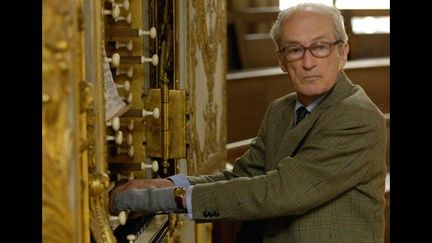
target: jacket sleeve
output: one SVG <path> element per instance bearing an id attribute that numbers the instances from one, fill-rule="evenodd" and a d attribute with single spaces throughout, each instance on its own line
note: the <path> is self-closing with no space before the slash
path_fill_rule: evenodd
<path id="1" fill-rule="evenodd" d="M 241 177 L 230 180 L 195 186 L 192 195 L 194 220 L 206 222 L 210 219 L 201 212 L 208 211 L 217 212 L 217 217 L 210 218 L 213 220 L 253 220 L 300 214 L 326 203 L 360 184 L 369 180 L 376 175 L 375 166 L 384 161 L 385 141 L 385 121 L 382 115 L 377 112 L 366 109 L 342 109 L 329 111 L 319 119 L 314 130 L 305 139 L 303 144 L 294 157 L 289 156 L 281 159 L 275 170 L 269 171 L 265 174 L 252 177 Z M 263 162 L 260 154 L 254 164 L 257 168 L 261 168 Z M 255 169 L 249 170 L 240 170 L 248 175 L 253 175 Z M 344 116 L 333 116 L 338 113 Z"/>
<path id="2" fill-rule="evenodd" d="M 264 117 L 257 135 L 251 142 L 249 150 L 239 158 L 236 161 L 232 172 L 227 170 L 210 175 L 194 176 L 187 176 L 192 185 L 203 183 L 216 182 L 216 181 L 229 180 L 240 177 L 250 177 L 258 175 L 261 175 L 265 173 L 264 165 L 265 153 L 265 138 L 266 122 L 268 119 L 268 115 L 273 104 L 273 102 L 268 108 Z"/>

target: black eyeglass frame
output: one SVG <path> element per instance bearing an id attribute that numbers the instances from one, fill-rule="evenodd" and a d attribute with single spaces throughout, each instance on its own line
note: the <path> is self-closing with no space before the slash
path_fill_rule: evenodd
<path id="1" fill-rule="evenodd" d="M 287 54 L 286 53 L 288 46 L 283 47 L 278 49 L 277 52 L 279 55 L 279 56 L 284 58 L 288 61 L 294 61 L 302 59 L 304 57 L 306 50 L 310 50 L 309 51 L 314 57 L 319 58 L 324 58 L 330 56 L 332 48 L 339 44 L 339 43 L 343 43 L 343 41 L 339 39 L 331 43 L 327 42 L 317 42 L 312 44 L 308 47 L 306 47 L 300 44 L 298 44 L 302 49 L 302 55 L 297 58 L 291 59 L 289 59 Z M 315 46 L 320 44 L 324 44 L 329 45 L 329 53 L 326 55 L 322 56 L 316 55 L 312 49 Z"/>

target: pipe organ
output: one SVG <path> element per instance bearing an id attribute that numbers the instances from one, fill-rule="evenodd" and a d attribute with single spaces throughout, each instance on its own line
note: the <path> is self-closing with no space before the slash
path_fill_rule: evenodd
<path id="1" fill-rule="evenodd" d="M 201 226 L 190 225 L 178 215 L 157 214 L 129 218 L 126 212 L 111 216 L 108 211 L 109 192 L 117 184 L 131 179 L 162 178 L 178 173 L 190 174 L 207 173 L 224 166 L 226 137 L 225 98 L 225 5 L 224 1 L 136 0 L 43 0 L 42 55 L 43 61 L 42 126 L 43 147 L 42 192 L 42 233 L 44 242 L 181 242 L 191 238 L 178 236 L 181 225 L 192 230 L 192 238 L 200 242 L 211 234 Z"/>

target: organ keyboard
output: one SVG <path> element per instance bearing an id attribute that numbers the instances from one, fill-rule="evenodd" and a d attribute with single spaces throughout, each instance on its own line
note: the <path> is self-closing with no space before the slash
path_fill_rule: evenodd
<path id="1" fill-rule="evenodd" d="M 116 238 L 118 243 L 129 243 L 128 237 L 132 234 L 135 238 L 134 243 L 156 243 L 161 241 L 164 237 L 168 230 L 169 218 L 167 214 L 151 214 L 140 216 L 134 219 L 128 219 L 125 225 L 118 225 L 114 227 L 114 235 Z"/>

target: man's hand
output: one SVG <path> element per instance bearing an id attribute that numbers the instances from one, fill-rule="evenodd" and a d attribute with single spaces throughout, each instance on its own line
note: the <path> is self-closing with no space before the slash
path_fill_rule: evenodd
<path id="1" fill-rule="evenodd" d="M 175 186 L 173 182 L 171 180 L 165 179 L 135 179 L 137 180 L 132 180 L 125 183 L 117 186 L 113 189 L 111 191 L 109 197 L 109 205 L 111 214 L 114 215 L 118 214 L 118 213 L 113 202 L 113 198 L 116 193 L 121 192 L 127 191 L 131 189 L 143 189 L 152 187 L 156 188 L 171 187 Z"/>
<path id="2" fill-rule="evenodd" d="M 161 211 L 177 211 L 177 205 L 174 199 L 174 187 L 157 188 L 153 186 L 148 188 L 140 189 L 133 189 L 122 191 L 116 191 L 111 194 L 110 207 L 111 214 L 115 215 L 122 211 L 140 212 L 147 213 L 155 213 Z"/>

